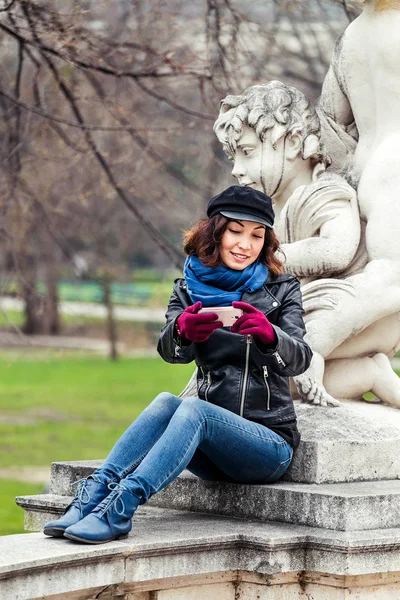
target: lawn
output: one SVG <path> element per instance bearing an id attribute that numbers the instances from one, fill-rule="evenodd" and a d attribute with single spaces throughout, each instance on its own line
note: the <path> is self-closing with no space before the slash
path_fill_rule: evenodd
<path id="1" fill-rule="evenodd" d="M 43 492 L 43 485 L 37 484 L 18 482 L 1 478 L 0 483 L 0 535 L 4 535 L 15 534 L 23 532 L 23 513 L 22 509 L 16 506 L 14 502 L 14 497 L 21 495 L 29 495 L 38 494 Z"/>
<path id="2" fill-rule="evenodd" d="M 119 436 L 131 422 L 160 391 L 180 393 L 193 372 L 193 365 L 168 365 L 158 358 L 126 359 L 113 363 L 102 357 L 65 355 L 46 352 L 42 353 L 34 352 L 31 357 L 12 352 L 0 355 L 0 444 L 1 468 L 12 466 L 43 466 L 59 460 L 95 459 L 104 457 Z M 1 489 L 0 504 L 0 534 L 22 532 L 22 510 L 14 506 L 14 495 L 37 493 L 41 486 L 0 480 Z"/>

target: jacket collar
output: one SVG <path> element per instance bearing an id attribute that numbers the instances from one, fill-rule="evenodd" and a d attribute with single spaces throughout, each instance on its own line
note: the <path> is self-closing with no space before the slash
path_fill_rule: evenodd
<path id="1" fill-rule="evenodd" d="M 295 275 L 284 273 L 275 277 L 271 277 L 266 281 L 265 285 L 272 285 L 281 283 L 289 281 L 296 279 Z"/>

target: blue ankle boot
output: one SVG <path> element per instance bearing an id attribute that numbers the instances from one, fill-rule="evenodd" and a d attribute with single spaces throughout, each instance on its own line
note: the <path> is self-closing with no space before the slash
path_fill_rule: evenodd
<path id="1" fill-rule="evenodd" d="M 60 519 L 49 522 L 45 524 L 43 531 L 45 535 L 56 537 L 62 537 L 65 531 L 69 526 L 73 525 L 82 519 L 87 515 L 110 493 L 107 484 L 102 483 L 94 476 L 90 476 L 77 481 L 71 485 L 78 486 L 75 496 L 72 502 L 67 508 L 64 514 Z"/>
<path id="2" fill-rule="evenodd" d="M 139 498 L 126 490 L 122 485 L 116 483 L 112 483 L 108 485 L 111 492 L 90 514 L 74 525 L 70 526 L 65 532 L 65 537 L 72 540 L 92 544 L 99 544 L 126 537 L 132 528 L 132 516 L 140 502 Z"/>

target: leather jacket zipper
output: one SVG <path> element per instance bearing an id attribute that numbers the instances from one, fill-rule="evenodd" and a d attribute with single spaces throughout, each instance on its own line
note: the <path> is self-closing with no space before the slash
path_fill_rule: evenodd
<path id="1" fill-rule="evenodd" d="M 250 346 L 252 342 L 252 336 L 247 334 L 246 341 L 246 345 L 245 364 L 245 368 L 243 380 L 241 397 L 240 404 L 240 410 L 239 414 L 243 417 L 244 409 L 244 403 L 246 392 L 247 382 L 248 378 L 249 366 Z"/>
<path id="2" fill-rule="evenodd" d="M 202 367 L 200 367 L 200 368 L 202 375 L 202 381 L 198 391 L 199 396 L 201 396 L 202 391 L 204 388 L 204 397 L 205 401 L 208 401 L 208 393 L 211 386 L 212 385 L 211 372 L 207 371 Z"/>
<path id="3" fill-rule="evenodd" d="M 263 372 L 264 380 L 267 392 L 267 410 L 270 410 L 270 388 L 268 382 L 268 370 L 267 366 L 263 366 Z"/>
<path id="4" fill-rule="evenodd" d="M 207 375 L 207 380 L 208 384 L 205 391 L 205 401 L 208 401 L 208 395 L 210 388 L 212 384 L 211 372 L 208 372 Z"/>
<path id="5" fill-rule="evenodd" d="M 200 368 L 202 375 L 202 380 L 200 385 L 198 389 L 198 394 L 200 398 L 201 396 L 202 390 L 206 383 L 206 372 L 203 367 L 200 366 Z"/>
<path id="6" fill-rule="evenodd" d="M 273 357 L 274 355 L 279 365 L 283 366 L 281 367 L 286 367 L 286 363 L 285 363 L 280 355 L 276 350 L 274 353 L 273 351 Z"/>

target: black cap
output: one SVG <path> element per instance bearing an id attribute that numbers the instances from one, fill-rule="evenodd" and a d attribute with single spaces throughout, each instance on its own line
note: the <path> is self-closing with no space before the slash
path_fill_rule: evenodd
<path id="1" fill-rule="evenodd" d="M 274 212 L 272 206 L 272 201 L 270 197 L 262 192 L 249 187 L 237 186 L 231 186 L 212 198 L 208 204 L 207 211 L 207 216 L 211 218 L 219 213 L 226 217 L 231 219 L 252 221 L 260 223 L 268 227 L 272 228 L 274 223 Z"/>

